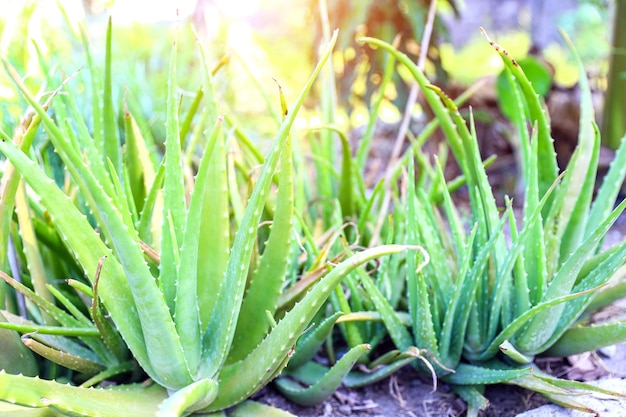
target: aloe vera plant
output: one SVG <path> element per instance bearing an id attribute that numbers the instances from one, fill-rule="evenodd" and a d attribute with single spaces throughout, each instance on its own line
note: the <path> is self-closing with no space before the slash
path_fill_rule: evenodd
<path id="1" fill-rule="evenodd" d="M 20 175 L 38 199 L 35 207 L 51 219 L 54 231 L 88 282 L 73 284 L 91 301 L 87 315 L 51 286 L 52 298 L 46 300 L 37 287 L 34 292 L 3 272 L 3 279 L 22 293 L 50 319 L 49 324 L 11 315 L 0 327 L 29 334 L 27 346 L 51 360 L 92 377 L 84 387 L 70 387 L 47 381 L 0 372 L 0 401 L 72 415 L 127 415 L 131 403 L 139 414 L 168 416 L 221 410 L 241 402 L 275 378 L 287 364 L 298 339 L 338 283 L 357 266 L 380 256 L 405 251 L 406 245 L 388 245 L 364 250 L 325 270 L 322 277 L 287 310 L 277 323 L 258 319 L 274 315 L 290 258 L 294 197 L 290 129 L 308 90 L 333 49 L 335 33 L 309 80 L 290 110 L 283 106 L 284 119 L 249 196 L 240 217 L 230 218 L 230 205 L 242 199 L 231 175 L 226 150 L 226 141 L 213 90 L 211 72 L 205 67 L 204 109 L 199 112 L 206 126 L 187 133 L 188 125 L 179 123 L 176 91 L 176 45 L 172 51 L 168 84 L 165 152 L 161 164 L 154 167 L 131 114 L 126 115 L 126 151 L 119 144 L 111 87 L 112 65 L 110 58 L 106 60 L 101 125 L 104 129 L 91 135 L 70 94 L 57 98 L 54 119 L 24 85 L 7 61 L 4 66 L 36 115 L 29 128 L 32 134 L 41 122 L 71 179 L 71 195 L 64 193 L 28 155 L 30 143 L 17 144 L 3 136 L 0 151 L 10 162 L 16 173 L 3 175 L 4 184 L 18 183 Z M 110 389 L 85 388 L 134 368 L 134 360 L 155 384 L 149 386 L 135 385 Z M 193 135 L 191 153 L 200 139 L 203 152 L 194 177 L 187 175 L 194 167 L 180 147 L 188 133 Z M 256 252 L 259 224 L 266 213 L 274 213 L 271 232 L 261 254 Z M 15 187 L 6 187 L 2 203 L 15 200 Z M 270 199 L 274 180 L 278 185 L 277 197 Z M 111 50 L 111 27 L 109 23 L 107 58 Z M 55 299 L 70 312 L 55 307 Z M 231 246 L 231 226 L 236 226 Z M 80 209 L 89 207 L 87 218 Z"/>
<path id="2" fill-rule="evenodd" d="M 441 194 L 441 208 L 423 186 L 416 186 L 412 157 L 408 165 L 408 186 L 402 202 L 396 210 L 406 220 L 405 243 L 423 246 L 428 254 L 409 255 L 406 260 L 407 293 L 412 335 L 403 326 L 392 306 L 376 286 L 366 286 L 398 349 L 414 346 L 429 352 L 430 368 L 417 361 L 417 366 L 429 373 L 433 368 L 442 380 L 449 383 L 469 404 L 469 415 L 475 415 L 488 404 L 481 391 L 485 384 L 506 383 L 537 391 L 556 403 L 588 411 L 572 394 L 598 392 L 597 388 L 585 384 L 553 378 L 540 371 L 532 362 L 540 354 L 564 355 L 591 350 L 626 340 L 626 326 L 621 320 L 598 328 L 585 326 L 584 319 L 590 311 L 614 299 L 605 288 L 626 258 L 626 241 L 603 251 L 601 241 L 626 206 L 626 200 L 612 208 L 625 174 L 626 140 L 621 146 L 597 196 L 593 199 L 600 141 L 584 71 L 580 64 L 582 96 L 579 145 L 564 173 L 559 175 L 547 117 L 543 104 L 514 58 L 498 45 L 489 40 L 505 64 L 511 89 L 517 104 L 515 123 L 520 138 L 525 191 L 521 219 L 514 215 L 511 201 L 501 216 L 481 160 L 470 112 L 469 128 L 452 101 L 438 88 L 432 85 L 410 59 L 387 43 L 371 38 L 362 38 L 362 42 L 389 52 L 409 70 L 420 87 L 448 140 L 448 144 L 465 177 L 470 197 L 467 229 L 463 221 L 465 216 L 453 203 L 439 163 L 421 173 Z M 619 283 L 609 291 L 624 295 Z M 510 242 L 505 237 L 505 225 L 510 231 Z"/>
<path id="3" fill-rule="evenodd" d="M 382 242 L 389 243 L 403 240 L 405 215 L 398 210 L 389 219 L 388 202 L 398 206 L 404 204 L 395 184 L 402 174 L 402 166 L 394 156 L 386 170 L 386 177 L 369 189 L 366 178 L 370 173 L 368 157 L 385 92 L 395 72 L 395 57 L 389 53 L 379 90 L 369 109 L 369 120 L 354 150 L 337 115 L 335 70 L 324 72 L 323 124 L 312 129 L 309 137 L 317 181 L 314 185 L 301 180 L 302 193 L 318 203 L 314 207 L 301 207 L 304 233 L 308 242 L 317 241 L 322 243 L 310 245 L 309 254 L 314 254 L 305 279 L 316 274 L 325 259 L 334 255 L 336 260 L 352 254 L 356 247 L 370 247 Z M 408 343 L 401 349 L 380 352 L 388 332 L 381 321 L 382 309 L 387 313 L 400 306 L 404 284 L 401 278 L 407 271 L 402 253 L 383 258 L 374 268 L 359 268 L 347 276 L 330 297 L 330 303 L 336 314 L 326 317 L 321 325 L 303 337 L 283 375 L 275 381 L 278 389 L 292 401 L 306 405 L 320 402 L 329 392 L 341 382 L 345 387 L 359 387 L 379 381 L 417 358 L 428 368 L 429 362 L 423 362 L 425 352 Z M 406 161 L 413 155 L 411 148 L 418 149 L 434 131 L 438 124 L 436 119 L 428 124 L 401 158 Z M 325 351 L 332 368 L 308 360 L 324 342 Z M 409 317 L 406 312 L 398 312 L 396 322 L 407 324 Z M 322 12 L 324 35 L 330 37 L 329 25 Z M 342 151 L 336 164 L 330 163 L 338 146 Z M 358 362 L 360 370 L 349 370 L 353 362 Z M 376 296 L 388 300 L 388 305 L 377 302 Z M 464 180 L 460 178 L 449 187 L 458 187 Z M 370 345 L 371 350 L 362 350 L 364 341 Z M 469 94 L 463 94 L 457 102 L 465 100 Z M 338 331 L 333 331 L 333 323 L 337 324 Z M 433 194 L 440 195 L 434 188 Z"/>

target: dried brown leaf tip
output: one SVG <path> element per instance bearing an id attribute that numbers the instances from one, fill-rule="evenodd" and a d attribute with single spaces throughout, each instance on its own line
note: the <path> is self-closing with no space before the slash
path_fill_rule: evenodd
<path id="1" fill-rule="evenodd" d="M 487 34 L 484 28 L 482 27 L 479 28 L 479 29 L 482 35 L 486 38 L 489 43 L 497 49 L 500 47 L 494 42 L 493 42 Z"/>
<path id="2" fill-rule="evenodd" d="M 288 114 L 288 109 L 285 98 L 283 92 L 282 87 L 278 81 L 275 78 L 273 79 L 277 85 L 279 93 L 281 108 L 283 116 L 286 117 Z"/>
<path id="3" fill-rule="evenodd" d="M 519 67 L 519 65 L 515 59 L 501 46 L 493 41 L 488 35 L 484 29 L 484 28 L 480 27 L 480 31 L 490 44 L 490 45 L 494 47 L 498 53 L 500 53 L 511 60 L 511 62 L 514 66 Z"/>

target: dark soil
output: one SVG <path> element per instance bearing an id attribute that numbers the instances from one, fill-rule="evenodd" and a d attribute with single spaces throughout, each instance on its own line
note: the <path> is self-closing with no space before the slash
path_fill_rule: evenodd
<path id="1" fill-rule="evenodd" d="M 312 407 L 300 407 L 288 401 L 270 386 L 259 392 L 255 400 L 286 410 L 299 417 L 332 417 L 336 416 L 367 417 L 452 417 L 465 415 L 466 407 L 463 401 L 453 393 L 447 385 L 441 384 L 433 392 L 432 381 L 409 366 L 407 366 L 392 376 L 376 384 L 359 389 L 348 390 L 340 389 L 322 404 Z M 548 403 L 544 398 L 537 394 L 514 386 L 502 385 L 487 387 L 485 395 L 490 400 L 490 407 L 481 415 L 485 417 L 512 417 L 520 413 Z"/>
<path id="2" fill-rule="evenodd" d="M 302 407 L 292 403 L 283 397 L 271 386 L 265 388 L 253 399 L 289 412 L 300 417 L 339 417 L 343 416 L 356 417 L 455 417 L 465 415 L 466 407 L 463 401 L 453 393 L 448 385 L 440 383 L 434 392 L 430 378 L 418 373 L 412 366 L 407 366 L 390 377 L 370 386 L 359 389 L 349 389 L 341 388 L 322 404 L 312 407 Z M 543 370 L 555 376 L 585 381 L 615 377 L 626 378 L 626 342 L 606 350 L 565 358 L 539 358 L 536 362 Z M 481 417 L 513 417 L 520 413 L 548 404 L 548 400 L 536 393 L 514 386 L 501 384 L 486 387 L 485 395 L 490 403 L 489 408 L 481 413 Z M 623 315 L 626 310 L 626 300 L 616 303 L 619 310 L 607 312 L 612 318 Z"/>

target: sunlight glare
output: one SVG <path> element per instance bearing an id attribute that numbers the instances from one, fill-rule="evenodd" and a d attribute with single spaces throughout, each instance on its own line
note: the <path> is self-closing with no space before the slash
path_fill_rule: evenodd
<path id="1" fill-rule="evenodd" d="M 260 0 L 213 0 L 217 8 L 227 17 L 231 18 L 235 18 L 249 16 L 253 15 L 260 7 Z"/>
<path id="2" fill-rule="evenodd" d="M 175 21 L 177 17 L 177 12 L 180 17 L 190 16 L 193 12 L 196 0 L 178 0 L 174 1 L 168 0 L 145 0 L 119 1 L 114 2 L 110 10 L 111 14 L 116 22 L 125 24 L 134 23 L 139 23 L 144 24 L 162 21 Z"/>

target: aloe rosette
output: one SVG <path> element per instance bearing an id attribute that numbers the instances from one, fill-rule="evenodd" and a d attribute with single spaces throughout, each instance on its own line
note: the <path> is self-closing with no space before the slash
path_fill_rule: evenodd
<path id="1" fill-rule="evenodd" d="M 517 108 L 513 122 L 517 131 L 522 163 L 521 170 L 525 188 L 522 218 L 515 218 L 510 200 L 502 216 L 496 204 L 478 148 L 471 112 L 469 124 L 462 118 L 455 104 L 437 87 L 431 84 L 412 61 L 387 43 L 365 37 L 361 41 L 389 52 L 413 75 L 448 140 L 448 144 L 463 173 L 469 193 L 470 205 L 467 216 L 454 205 L 440 165 L 422 172 L 440 193 L 440 199 L 435 199 L 416 183 L 412 157 L 408 165 L 408 186 L 400 210 L 406 221 L 405 243 L 422 245 L 428 254 L 428 264 L 416 270 L 416 265 L 425 261 L 423 255 L 407 257 L 407 295 L 412 331 L 410 336 L 377 287 L 368 288 L 396 346 L 401 349 L 415 346 L 429 353 L 430 368 L 416 362 L 426 373 L 433 370 L 469 403 L 469 415 L 475 415 L 488 404 L 482 393 L 483 385 L 499 383 L 515 384 L 539 392 L 554 402 L 591 412 L 573 396 L 599 390 L 591 385 L 554 378 L 543 373 L 532 362 L 540 354 L 565 355 L 587 351 L 626 340 L 626 326 L 623 321 L 597 326 L 586 326 L 585 319 L 589 313 L 624 294 L 618 273 L 626 258 L 626 241 L 604 250 L 601 243 L 609 229 L 626 207 L 626 200 L 613 207 L 625 174 L 626 140 L 621 146 L 594 200 L 594 191 L 600 142 L 584 70 L 580 63 L 581 111 L 579 144 L 565 172 L 559 175 L 548 119 L 542 102 L 516 61 L 500 46 L 488 40 L 502 58 Z M 505 237 L 505 224 L 510 231 L 510 240 Z M 462 220 L 468 217 L 468 229 Z"/>
<path id="2" fill-rule="evenodd" d="M 290 130 L 298 111 L 317 74 L 330 55 L 337 35 L 332 38 L 313 74 L 289 111 L 283 105 L 285 116 L 239 219 L 235 219 L 236 229 L 231 241 L 230 204 L 240 191 L 232 189 L 222 117 L 218 117 L 210 70 L 205 67 L 203 120 L 208 120 L 203 147 L 195 178 L 187 175 L 192 166 L 182 151 L 176 91 L 177 72 L 174 45 L 169 71 L 165 152 L 161 164 L 149 170 L 151 162 L 132 117 L 127 115 L 126 152 L 120 147 L 111 91 L 111 31 L 109 25 L 101 123 L 103 130 L 91 136 L 80 118 L 70 93 L 55 109 L 58 115 L 78 118 L 76 131 L 62 120 L 54 120 L 31 94 L 8 64 L 4 65 L 43 126 L 89 211 L 88 217 L 28 155 L 28 143 L 20 148 L 5 136 L 1 139 L 0 150 L 32 191 L 90 285 L 75 285 L 93 299 L 89 317 L 76 311 L 66 313 L 3 273 L 3 278 L 27 296 L 56 321 L 47 326 L 14 318 L 1 326 L 24 333 L 57 335 L 37 338 L 47 358 L 60 361 L 64 353 L 85 366 L 90 358 L 97 366 L 81 370 L 101 381 L 113 366 L 119 374 L 130 370 L 128 351 L 153 382 L 153 386 L 131 385 L 104 389 L 64 386 L 52 381 L 0 373 L 0 401 L 72 415 L 126 415 L 132 409 L 139 414 L 168 416 L 217 411 L 241 402 L 275 378 L 287 364 L 298 339 L 339 282 L 357 266 L 380 256 L 407 250 L 405 245 L 387 245 L 358 252 L 329 270 L 277 323 L 259 318 L 275 313 L 291 253 L 294 194 Z M 270 235 L 255 267 L 251 269 L 261 218 L 268 212 L 274 213 Z M 87 347 L 80 349 L 67 341 L 78 335 Z M 275 184 L 279 187 L 269 211 L 266 204 Z M 7 184 L 17 181 L 18 175 L 5 178 Z M 137 163 L 148 168 L 137 171 Z"/>

